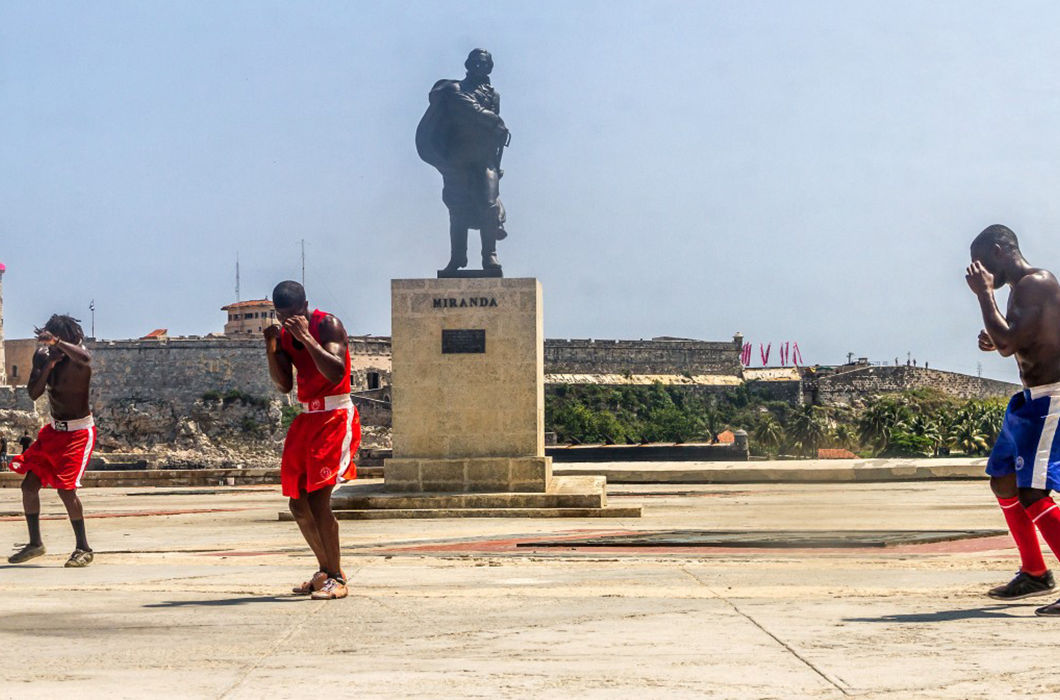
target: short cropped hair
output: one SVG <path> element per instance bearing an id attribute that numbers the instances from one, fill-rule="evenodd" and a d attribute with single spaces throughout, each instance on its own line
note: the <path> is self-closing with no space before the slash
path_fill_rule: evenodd
<path id="1" fill-rule="evenodd" d="M 1019 251 L 1019 246 L 1016 234 L 1008 227 L 1000 224 L 996 224 L 988 227 L 981 232 L 973 242 L 971 248 L 978 249 L 996 244 L 1003 249 L 1014 250 Z"/>
<path id="2" fill-rule="evenodd" d="M 295 281 L 288 280 L 278 283 L 273 291 L 273 303 L 275 308 L 280 309 L 291 309 L 300 308 L 306 301 L 306 294 L 303 285 Z"/>
<path id="3" fill-rule="evenodd" d="M 61 340 L 74 344 L 80 344 L 84 338 L 84 333 L 79 320 L 67 315 L 53 314 L 45 325 L 43 330 L 47 331 Z M 34 329 L 39 333 L 42 329 Z"/>

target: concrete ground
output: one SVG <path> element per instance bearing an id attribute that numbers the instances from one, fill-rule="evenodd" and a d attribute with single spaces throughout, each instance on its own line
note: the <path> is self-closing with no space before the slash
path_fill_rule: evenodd
<path id="1" fill-rule="evenodd" d="M 342 522 L 344 566 L 351 579 L 351 597 L 341 601 L 311 601 L 286 594 L 316 568 L 293 524 L 276 520 L 285 503 L 275 487 L 85 489 L 82 494 L 97 560 L 88 570 L 63 569 L 73 539 L 54 492 L 44 496 L 46 557 L 18 567 L 0 563 L 0 697 L 185 697 L 206 698 L 531 696 L 535 697 L 974 698 L 1060 695 L 1054 650 L 1060 643 L 1060 620 L 1035 618 L 1032 610 L 1054 597 L 1001 605 L 983 596 L 984 589 L 1008 579 L 1019 566 L 1007 535 L 887 548 L 773 549 L 694 547 L 589 548 L 518 546 L 573 537 L 669 530 L 987 530 L 1005 527 L 985 481 L 883 484 L 651 485 L 612 487 L 612 503 L 643 503 L 643 518 L 626 520 L 419 520 Z M 0 543 L 26 541 L 17 489 L 0 490 Z"/>

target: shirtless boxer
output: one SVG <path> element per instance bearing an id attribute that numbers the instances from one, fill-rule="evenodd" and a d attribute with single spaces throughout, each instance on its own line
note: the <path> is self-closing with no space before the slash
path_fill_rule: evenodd
<path id="1" fill-rule="evenodd" d="M 984 230 L 971 245 L 972 264 L 966 270 L 966 281 L 979 300 L 985 328 L 978 336 L 980 350 L 1016 357 L 1024 390 L 1011 397 L 1001 429 L 986 466 L 992 489 L 999 502 L 1021 557 L 1021 569 L 1010 582 L 989 591 L 990 598 L 1012 600 L 1047 594 L 1055 587 L 1052 573 L 1046 567 L 1035 530 L 1039 531 L 1054 554 L 1060 557 L 1060 513 L 1049 492 L 1060 488 L 1060 449 L 1057 445 L 1057 428 L 1060 421 L 1060 284 L 1051 272 L 1030 265 L 1021 254 L 1015 234 L 1005 226 L 993 225 Z M 1003 285 L 1011 287 L 1006 314 L 1000 313 L 993 291 Z M 1060 616 L 1060 602 L 1037 609 L 1039 616 Z"/>
<path id="2" fill-rule="evenodd" d="M 67 511 L 76 537 L 75 549 L 66 563 L 65 567 L 85 567 L 93 561 L 93 552 L 87 542 L 82 505 L 76 490 L 81 486 L 81 478 L 88 464 L 96 439 L 96 430 L 89 406 L 89 388 L 92 371 L 90 354 L 83 346 L 84 333 L 78 321 L 69 316 L 53 315 L 42 329 L 35 330 L 40 345 L 34 355 L 27 390 L 34 401 L 47 391 L 52 422 L 41 429 L 36 440 L 21 454 L 12 458 L 8 468 L 25 476 L 21 486 L 23 503 L 30 541 L 8 559 L 9 563 L 22 563 L 45 554 L 39 523 L 40 505 L 39 492 L 42 487 L 55 488 Z"/>

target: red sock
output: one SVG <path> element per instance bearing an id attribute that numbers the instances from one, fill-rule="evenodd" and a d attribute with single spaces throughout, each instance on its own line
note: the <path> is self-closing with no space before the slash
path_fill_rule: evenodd
<path id="1" fill-rule="evenodd" d="M 1033 523 L 1041 533 L 1043 538 L 1056 556 L 1060 557 L 1060 509 L 1050 496 L 1034 502 L 1026 511 Z"/>
<path id="2" fill-rule="evenodd" d="M 1041 576 L 1047 569 L 1042 554 L 1034 524 L 1027 511 L 1021 506 L 1018 498 L 997 498 L 998 502 L 1001 507 L 1007 524 L 1019 551 L 1021 560 L 1021 571 L 1034 576 Z"/>

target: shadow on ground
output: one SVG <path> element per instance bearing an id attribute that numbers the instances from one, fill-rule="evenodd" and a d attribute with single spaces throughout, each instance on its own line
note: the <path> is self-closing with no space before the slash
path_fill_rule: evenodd
<path id="1" fill-rule="evenodd" d="M 1024 616 L 1010 614 L 1004 611 L 1014 608 L 1019 609 L 1026 609 L 1028 605 L 1006 604 L 960 610 L 949 610 L 926 613 L 921 613 L 886 615 L 878 617 L 844 618 L 844 622 L 901 623 L 926 623 L 945 622 L 972 619 L 1011 618 L 1019 618 Z"/>
<path id="2" fill-rule="evenodd" d="M 226 598 L 203 600 L 168 601 L 146 604 L 141 607 L 150 608 L 172 608 L 202 606 L 207 607 L 217 606 L 222 607 L 261 603 L 291 603 L 311 600 L 306 596 L 284 595 L 275 595 L 271 596 L 258 596 L 252 597 Z"/>

